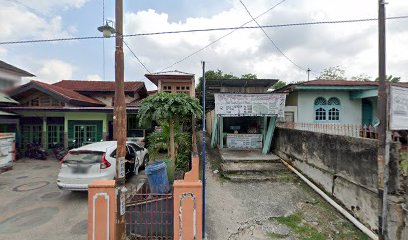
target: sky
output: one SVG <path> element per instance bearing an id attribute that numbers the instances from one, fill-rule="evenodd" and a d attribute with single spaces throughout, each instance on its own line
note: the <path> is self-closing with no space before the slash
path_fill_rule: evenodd
<path id="1" fill-rule="evenodd" d="M 371 22 L 264 28 L 270 39 L 265 36 L 261 29 L 238 30 L 211 45 L 203 50 L 166 70 L 176 70 L 196 74 L 197 80 L 202 74 L 201 61 L 206 61 L 207 70 L 219 70 L 239 76 L 248 73 L 256 74 L 258 78 L 266 78 L 279 79 L 287 83 L 307 80 L 306 69 L 310 68 L 312 72 L 310 79 L 315 78 L 321 71 L 330 67 L 339 66 L 345 70 L 348 78 L 363 74 L 375 79 L 378 73 L 378 42 L 377 21 Z M 94 36 L 102 36 L 96 28 L 103 24 L 103 18 L 114 20 L 115 0 L 0 0 L 0 42 L 39 39 Z M 37 80 L 51 83 L 66 79 L 105 80 L 114 81 L 114 59 L 115 43 L 113 38 L 67 41 L 60 42 L 0 45 L 0 59 L 35 74 Z M 252 19 L 239 0 L 124 0 L 124 34 L 130 34 L 195 29 L 226 27 L 237 27 Z M 257 19 L 260 25 L 268 25 L 305 22 L 373 18 L 378 17 L 378 1 L 370 0 L 287 0 Z M 150 72 L 158 72 L 170 66 L 228 33 L 229 31 L 206 32 L 129 37 L 124 39 L 133 51 L 144 64 Z M 400 77 L 404 81 L 408 81 L 408 19 L 387 20 L 387 74 Z M 125 81 L 144 81 L 149 91 L 156 87 L 144 77 L 147 72 L 125 46 Z M 252 15 L 257 16 L 283 0 L 242 0 Z M 388 17 L 408 15 L 408 0 L 389 0 L 386 6 L 386 13 Z M 246 26 L 257 26 L 252 21 Z"/>

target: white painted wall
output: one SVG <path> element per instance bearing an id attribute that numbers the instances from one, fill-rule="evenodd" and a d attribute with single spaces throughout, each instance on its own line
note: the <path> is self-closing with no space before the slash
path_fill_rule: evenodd
<path id="1" fill-rule="evenodd" d="M 11 72 L 5 71 L 0 69 L 0 89 L 8 88 L 11 87 L 16 86 L 21 84 L 21 81 L 22 77 L 18 75 L 10 73 Z"/>
<path id="2" fill-rule="evenodd" d="M 335 123 L 344 124 L 361 124 L 362 120 L 362 103 L 361 99 L 354 100 L 350 100 L 349 91 L 299 91 L 298 94 L 298 111 L 297 122 L 311 123 L 315 123 L 314 116 L 314 102 L 317 97 L 323 97 L 327 99 L 327 100 L 331 97 L 337 97 L 341 102 L 340 121 Z"/>

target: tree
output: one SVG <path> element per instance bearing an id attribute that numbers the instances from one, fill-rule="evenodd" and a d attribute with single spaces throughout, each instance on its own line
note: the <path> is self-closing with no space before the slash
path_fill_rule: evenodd
<path id="1" fill-rule="evenodd" d="M 327 68 L 322 71 L 317 79 L 322 80 L 346 80 L 345 71 L 338 66 L 334 66 L 334 67 Z"/>
<path id="2" fill-rule="evenodd" d="M 391 75 L 388 75 L 385 80 L 386 80 L 386 82 L 396 83 L 400 82 L 401 78 L 402 77 L 395 77 Z M 379 80 L 378 76 L 375 80 L 375 81 L 379 81 Z"/>
<path id="3" fill-rule="evenodd" d="M 139 118 L 139 124 L 142 125 L 148 122 L 155 121 L 161 123 L 167 123 L 169 127 L 170 135 L 170 158 L 174 163 L 176 159 L 175 150 L 175 134 L 174 132 L 175 124 L 181 124 L 185 121 L 193 116 L 200 118 L 202 114 L 202 110 L 200 105 L 198 99 L 197 99 L 186 94 L 177 94 L 171 93 L 161 92 L 154 95 L 150 96 L 143 101 L 139 110 L 138 116 Z"/>
<path id="4" fill-rule="evenodd" d="M 287 84 L 287 83 L 283 81 L 279 81 L 272 86 L 274 90 L 275 89 L 279 89 L 286 86 Z"/>
<path id="5" fill-rule="evenodd" d="M 228 74 L 221 71 L 221 70 L 217 69 L 216 71 L 212 70 L 205 71 L 205 75 L 206 81 L 217 80 L 239 79 L 252 79 L 250 80 L 257 79 L 257 78 L 256 74 L 249 73 L 245 74 L 243 74 L 240 78 L 236 76 L 231 73 Z M 203 78 L 201 77 L 200 76 L 199 81 L 199 82 L 196 88 L 196 97 L 201 100 L 200 101 L 201 103 L 202 95 L 202 82 Z M 207 92 L 206 97 L 208 101 L 209 98 L 213 102 L 214 95 Z M 211 109 L 214 107 L 212 106 L 206 106 L 206 110 Z"/>
<path id="6" fill-rule="evenodd" d="M 356 81 L 371 81 L 371 77 L 365 74 L 360 74 L 356 76 L 352 76 L 351 79 L 351 80 Z"/>
<path id="7" fill-rule="evenodd" d="M 257 79 L 257 75 L 256 74 L 248 73 L 243 75 L 242 74 L 241 79 Z"/>

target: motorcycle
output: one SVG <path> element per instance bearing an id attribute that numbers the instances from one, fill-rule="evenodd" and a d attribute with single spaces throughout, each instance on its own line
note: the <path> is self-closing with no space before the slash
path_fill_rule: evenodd
<path id="1" fill-rule="evenodd" d="M 28 142 L 27 147 L 25 154 L 26 157 L 34 159 L 45 160 L 47 159 L 48 153 L 42 148 L 41 144 L 35 143 L 29 143 Z"/>
<path id="2" fill-rule="evenodd" d="M 54 144 L 53 148 L 53 152 L 57 160 L 61 161 L 63 159 L 67 152 L 65 149 L 63 144 Z"/>

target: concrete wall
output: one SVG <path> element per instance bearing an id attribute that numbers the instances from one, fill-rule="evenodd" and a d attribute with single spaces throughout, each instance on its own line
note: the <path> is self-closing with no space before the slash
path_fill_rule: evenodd
<path id="1" fill-rule="evenodd" d="M 336 97 L 340 100 L 341 104 L 340 111 L 340 121 L 335 123 L 346 124 L 361 124 L 362 120 L 362 106 L 361 99 L 354 100 L 350 100 L 349 91 L 303 91 L 298 93 L 297 99 L 298 107 L 298 122 L 309 123 L 315 123 L 314 114 L 314 102 L 317 97 L 323 97 L 327 99 L 327 100 L 331 97 Z"/>
<path id="2" fill-rule="evenodd" d="M 272 146 L 272 151 L 282 158 L 289 161 L 295 167 L 340 203 L 362 222 L 371 229 L 378 230 L 378 206 L 377 175 L 377 154 L 378 144 L 377 140 L 350 137 L 333 135 L 292 129 L 276 128 Z M 408 239 L 402 234 L 405 230 L 408 234 L 408 226 L 402 219 L 407 218 L 407 212 L 404 212 L 402 203 L 406 192 L 406 183 L 402 181 L 400 177 L 398 144 L 393 144 L 391 149 L 390 170 L 390 195 L 389 205 L 390 213 L 389 222 L 391 239 Z"/>

